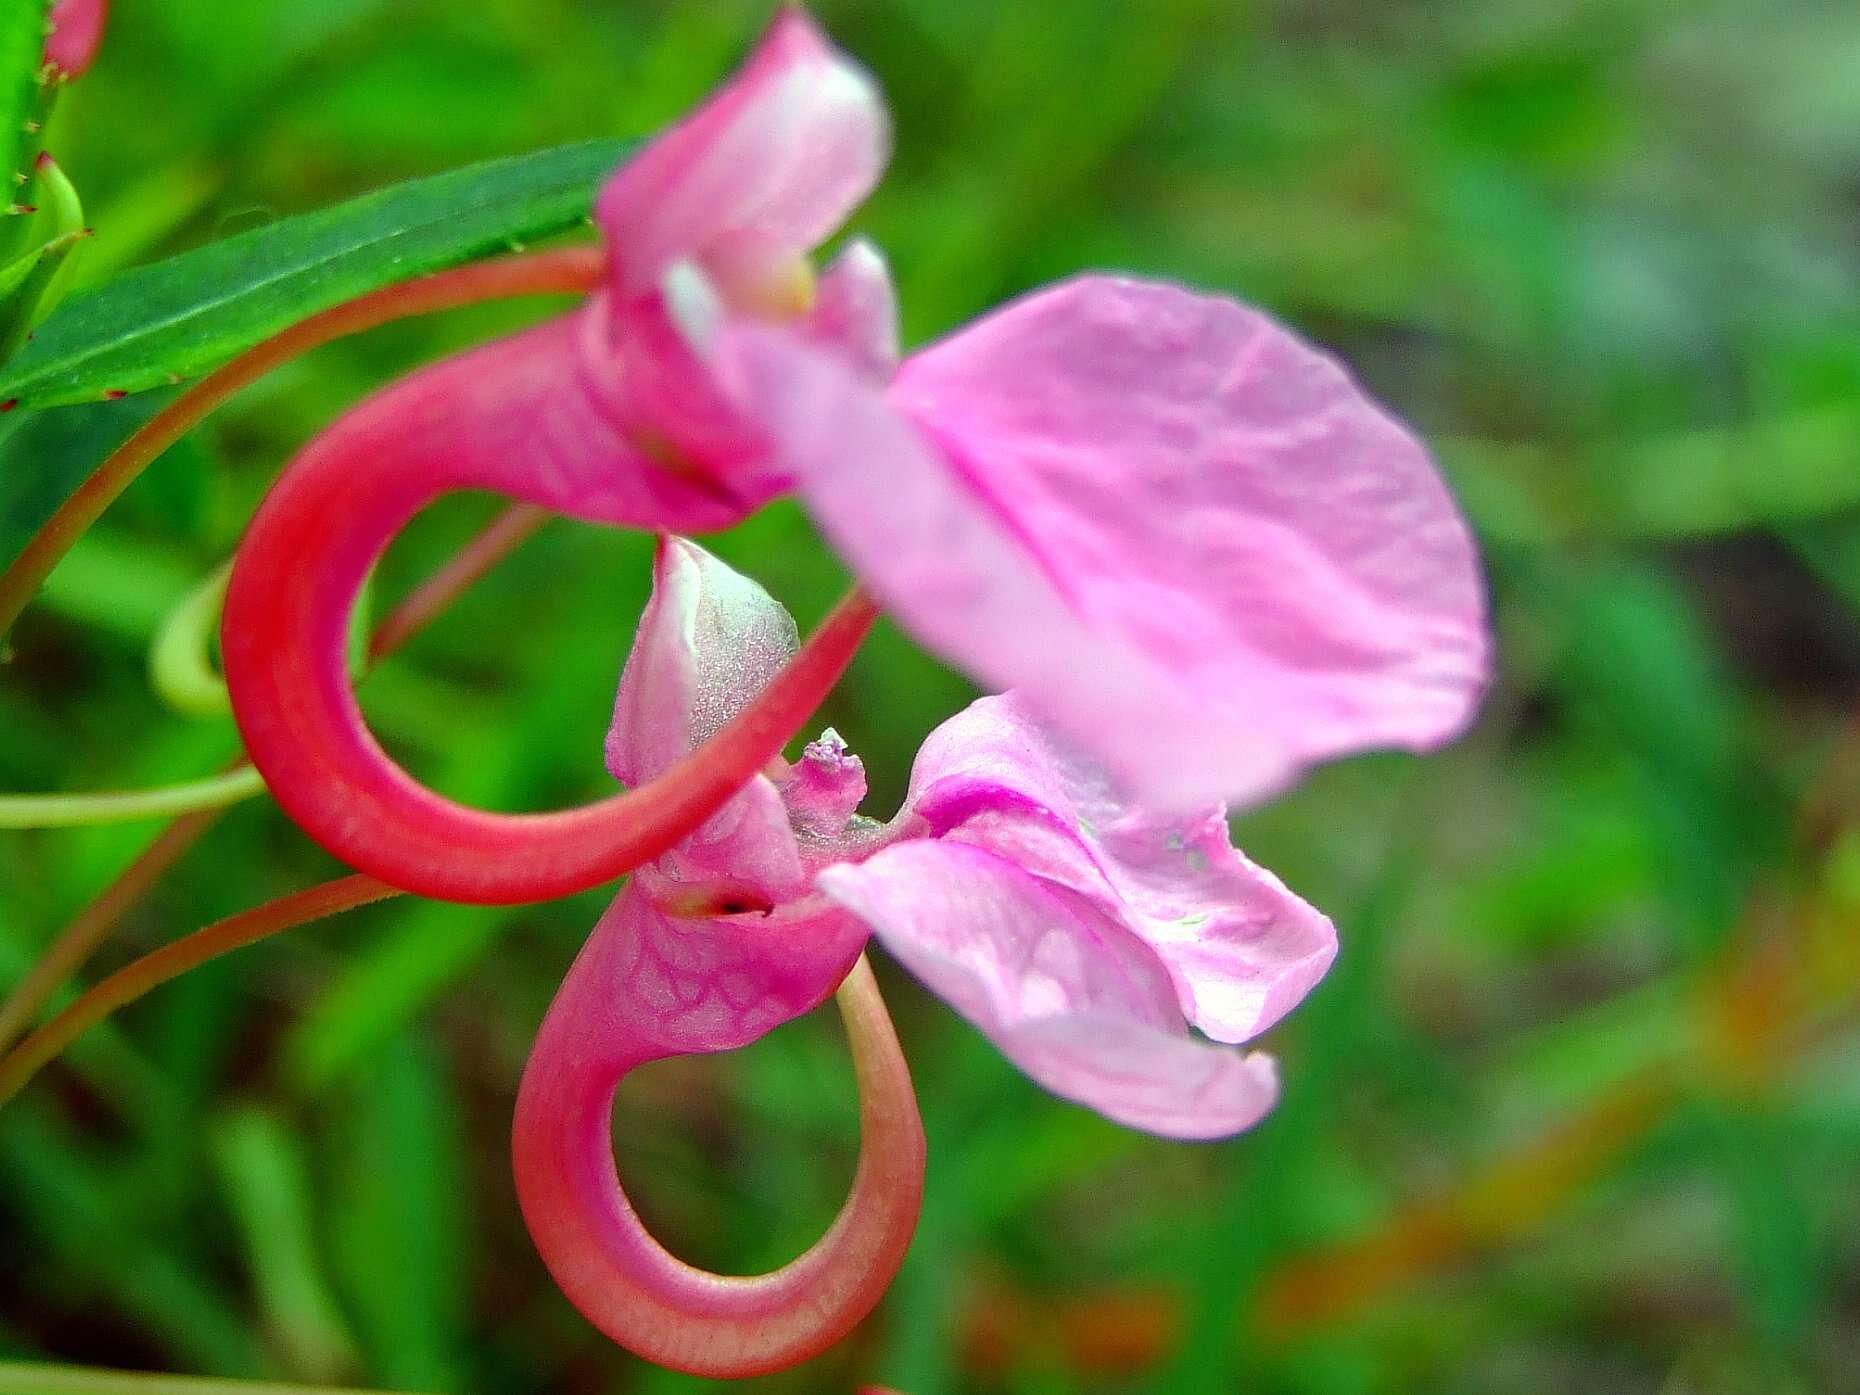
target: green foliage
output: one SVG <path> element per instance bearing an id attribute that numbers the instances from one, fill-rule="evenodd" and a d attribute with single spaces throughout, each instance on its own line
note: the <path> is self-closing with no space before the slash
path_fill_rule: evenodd
<path id="1" fill-rule="evenodd" d="M 392 186 L 329 208 L 278 221 L 129 272 L 70 302 L 37 330 L 27 350 L 0 371 L 0 398 L 26 410 L 137 392 L 205 372 L 300 319 L 382 285 L 515 248 L 584 224 L 596 182 L 625 152 L 619 141 L 590 141 L 554 150 L 489 162 Z"/>
<path id="2" fill-rule="evenodd" d="M 879 964 L 922 1095 L 932 1151 L 923 1224 L 903 1276 L 866 1332 L 814 1366 L 749 1389 L 836 1392 L 878 1378 L 914 1395 L 1247 1391 L 1275 1395 L 1813 1392 L 1858 1389 L 1860 1108 L 1851 1007 L 1853 851 L 1826 926 L 1781 914 L 1814 886 L 1791 816 L 1860 694 L 1860 249 L 1852 230 L 1860 12 L 1839 0 L 1509 0 L 1443 5 L 1336 0 L 1003 5 L 985 0 L 822 1 L 822 19 L 875 70 L 897 107 L 897 164 L 856 225 L 892 257 L 913 342 L 1073 268 L 1119 266 L 1243 294 L 1332 347 L 1435 444 L 1488 551 L 1503 668 L 1475 731 L 1445 754 L 1346 761 L 1236 824 L 1247 851 L 1336 918 L 1345 948 L 1333 974 L 1272 1038 L 1287 1094 L 1258 1132 L 1193 1148 L 1127 1134 L 1045 1096 L 889 965 Z M 0 1113 L 0 1349 L 24 1359 L 486 1394 L 703 1390 L 619 1354 L 566 1307 L 522 1234 L 507 1169 L 509 1111 L 530 1035 L 602 900 L 513 910 L 389 905 L 267 943 L 136 1005 Z M 109 446 L 163 400 L 162 377 L 123 378 L 152 338 L 140 293 L 98 289 L 124 267 L 226 267 L 228 236 L 292 241 L 357 195 L 489 158 L 588 141 L 651 130 L 704 90 L 750 39 L 769 7 L 518 0 L 120 0 L 97 68 L 64 96 L 49 135 L 94 224 L 74 297 L 12 367 L 45 402 L 149 385 L 133 398 L 0 416 L 0 562 Z M 57 572 L 0 670 L 0 790 L 134 789 L 209 774 L 236 749 L 227 719 L 167 712 L 147 689 L 146 651 L 164 615 L 225 557 L 280 462 L 334 413 L 407 368 L 550 311 L 488 306 L 342 341 L 252 388 L 153 467 Z M 647 539 L 554 523 L 362 688 L 369 717 L 395 754 L 442 790 L 493 808 L 551 808 L 605 791 L 599 743 L 648 573 Z M 645 1071 L 618 1102 L 619 1162 L 647 1217 L 676 1251 L 730 1269 L 781 1262 L 828 1223 L 851 1169 L 854 1127 L 840 1028 L 822 1013 L 740 1054 Z M 1391 1277 L 1377 1251 L 1344 1266 L 1361 1302 L 1299 1326 L 1275 1317 L 1289 1265 L 1376 1235 L 1654 1071 L 1670 1071 L 1669 1099 L 1538 1216 L 1513 1192 L 1485 1235 Z M 332 870 L 273 810 L 236 809 L 130 918 L 96 970 Z M 48 938 L 153 835 L 145 826 L 0 834 L 0 984 L 13 982 Z M 895 809 L 922 734 L 967 699 L 963 683 L 884 628 L 825 713 L 869 763 L 873 812 Z M 1733 1079 L 1711 1047 L 1719 970 L 1757 930 L 1787 963 L 1814 962 L 1843 1005 L 1773 1070 Z M 715 544 L 812 621 L 844 579 L 795 509 L 778 506 Z M 462 230 L 421 217 L 423 257 L 460 257 L 576 223 L 609 145 Z M 192 374 L 311 304 L 299 279 L 172 333 L 162 369 Z M 453 500 L 420 520 L 384 561 L 377 591 L 390 604 L 489 517 L 485 500 Z M 374 243 L 330 299 L 394 275 Z M 181 308 L 208 283 L 158 280 Z"/>
<path id="3" fill-rule="evenodd" d="M 27 201 L 18 195 L 30 182 L 34 160 L 41 145 L 37 129 L 46 112 L 42 57 L 51 0 L 12 0 L 0 10 L 0 168 L 7 183 L 0 191 L 0 205 Z M 9 259 L 19 248 L 20 229 L 27 219 L 17 214 L 0 214 L 0 262 Z"/>

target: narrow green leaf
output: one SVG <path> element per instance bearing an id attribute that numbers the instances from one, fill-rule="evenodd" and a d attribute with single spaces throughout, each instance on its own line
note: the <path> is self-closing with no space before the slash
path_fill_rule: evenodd
<path id="1" fill-rule="evenodd" d="M 491 161 L 385 188 L 318 212 L 292 217 L 124 274 L 92 291 L 74 296 L 40 327 L 26 350 L 0 372 L 0 400 L 32 408 L 94 400 L 108 393 L 136 393 L 205 372 L 300 319 L 374 289 L 571 230 L 587 218 L 597 183 L 625 154 L 627 143 L 602 139 Z"/>
<path id="2" fill-rule="evenodd" d="M 410 1034 L 387 1043 L 358 1082 L 337 1131 L 329 1219 L 335 1269 L 373 1375 L 394 1384 L 445 1390 L 463 1389 L 470 1383 L 462 1376 L 470 1263 L 464 1126 L 444 1056 L 424 1037 Z"/>
<path id="3" fill-rule="evenodd" d="M 237 1110 L 221 1120 L 213 1132 L 213 1151 L 268 1325 L 294 1372 L 321 1381 L 353 1371 L 357 1353 L 324 1279 L 316 1251 L 310 1183 L 311 1167 L 300 1142 L 277 1116 L 256 1106 Z"/>

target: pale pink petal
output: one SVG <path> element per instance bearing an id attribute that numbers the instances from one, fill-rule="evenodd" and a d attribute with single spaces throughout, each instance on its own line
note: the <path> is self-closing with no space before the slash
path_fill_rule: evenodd
<path id="1" fill-rule="evenodd" d="M 49 16 L 51 31 L 45 43 L 44 59 L 72 79 L 81 76 L 90 66 L 100 45 L 108 16 L 109 0 L 58 0 Z"/>
<path id="2" fill-rule="evenodd" d="M 1338 942 L 1330 920 L 1232 847 L 1224 811 L 1215 805 L 1188 816 L 1164 816 L 1129 805 L 1101 769 L 1035 718 L 1015 695 L 981 699 L 933 731 L 916 759 L 907 807 L 930 835 L 980 845 L 1049 882 L 1084 897 L 1151 947 L 1172 976 L 1183 1016 L 1210 1037 L 1225 1042 L 1247 1041 L 1276 1023 L 1322 978 L 1335 956 Z"/>
<path id="3" fill-rule="evenodd" d="M 608 768 L 622 782 L 635 787 L 650 780 L 712 736 L 749 703 L 793 654 L 798 642 L 794 620 L 764 589 L 689 540 L 662 536 L 655 558 L 653 591 L 622 674 L 606 748 Z M 780 792 L 766 776 L 758 776 L 693 834 L 657 860 L 657 876 L 671 886 L 660 897 L 706 900 L 722 890 L 746 906 L 766 907 L 800 893 L 806 882 L 799 846 Z"/>
<path id="4" fill-rule="evenodd" d="M 1023 299 L 906 361 L 887 402 L 833 360 L 753 327 L 728 335 L 733 386 L 779 447 L 820 527 L 916 637 L 992 687 L 1013 687 L 1149 802 L 1182 808 L 1225 797 L 1253 800 L 1279 789 L 1312 762 L 1361 748 L 1434 746 L 1459 731 L 1484 685 L 1487 659 L 1483 589 L 1470 536 L 1420 445 L 1358 390 L 1339 366 L 1248 307 L 1159 284 L 1089 276 Z"/>
<path id="5" fill-rule="evenodd" d="M 601 366 L 591 381 L 602 404 L 630 442 L 662 470 L 752 508 L 785 491 L 791 483 L 783 462 L 769 451 L 766 433 L 731 400 L 718 380 L 711 360 L 733 314 L 719 291 L 689 263 L 681 262 L 665 280 L 662 295 L 630 301 L 601 296 L 591 306 L 589 357 Z M 898 334 L 895 296 L 884 261 L 867 243 L 850 244 L 821 277 L 814 309 L 792 327 L 802 340 L 831 349 L 864 376 L 882 384 L 896 371 Z"/>
<path id="6" fill-rule="evenodd" d="M 622 674 L 606 751 L 608 770 L 625 785 L 642 785 L 694 750 L 745 708 L 789 659 L 799 644 L 794 618 L 763 588 L 690 540 L 663 535 L 656 550 L 653 589 Z"/>
<path id="7" fill-rule="evenodd" d="M 582 953 L 608 988 L 606 1000 L 585 1012 L 586 1051 L 595 1054 L 624 1049 L 655 1056 L 736 1048 L 811 1009 L 832 992 L 863 946 L 867 931 L 853 916 L 816 898 L 767 916 L 756 914 L 714 917 L 668 915 L 631 881 L 599 922 Z"/>
<path id="8" fill-rule="evenodd" d="M 673 262 L 692 257 L 718 277 L 740 274 L 745 262 L 772 265 L 803 256 L 838 227 L 875 184 L 888 155 L 890 122 L 870 75 L 833 47 L 803 11 L 784 8 L 743 68 L 692 114 L 653 140 L 610 178 L 596 202 L 596 214 L 612 254 L 614 292 L 623 300 L 652 294 Z"/>
<path id="9" fill-rule="evenodd" d="M 877 382 L 888 382 L 897 368 L 900 353 L 899 320 L 895 290 L 884 258 L 875 246 L 862 238 L 849 243 L 819 278 L 815 308 L 800 327 L 806 338 L 841 352 Z"/>
<path id="10" fill-rule="evenodd" d="M 1177 1137 L 1208 1138 L 1233 1134 L 1257 1122 L 1277 1099 L 1276 1073 L 1270 1058 L 1194 1039 L 1182 1019 L 1169 976 L 1149 948 L 1077 897 L 1067 895 L 990 852 L 958 843 L 919 841 L 896 844 L 859 864 L 828 868 L 817 879 L 821 891 L 862 918 L 906 967 L 990 1037 L 1008 1057 L 1038 1083 L 1128 1126 Z"/>

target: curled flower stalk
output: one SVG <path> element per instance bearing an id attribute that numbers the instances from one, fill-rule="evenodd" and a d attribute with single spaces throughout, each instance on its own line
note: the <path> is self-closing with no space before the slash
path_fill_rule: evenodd
<path id="1" fill-rule="evenodd" d="M 212 825 L 224 806 L 188 813 L 167 828 L 55 938 L 23 978 L 0 1001 L 0 1051 L 25 1028 L 61 983 L 76 973 L 108 936 L 118 921 Z M 378 624 L 367 647 L 369 664 L 388 658 L 540 526 L 544 515 L 516 505 L 493 520 L 452 559 L 405 596 Z M 243 770 L 258 778 L 243 758 L 226 773 Z"/>
<path id="2" fill-rule="evenodd" d="M 700 826 L 634 872 L 576 960 L 541 1029 L 520 1091 L 512 1139 L 519 1195 L 539 1249 L 567 1296 L 601 1329 L 643 1357 L 705 1375 L 736 1376 L 777 1369 L 826 1348 L 868 1311 L 901 1262 L 917 1212 L 923 1143 L 905 1072 L 862 965 L 841 983 L 873 935 L 1038 1082 L 1130 1126 L 1186 1138 L 1228 1135 L 1254 1124 L 1276 1099 L 1277 1071 L 1268 1056 L 1237 1049 L 1292 1007 L 1327 968 L 1336 945 L 1329 921 L 1231 848 L 1218 809 L 1180 822 L 1123 805 L 1094 767 L 1051 739 L 1011 698 L 984 699 L 934 732 L 917 761 L 906 806 L 887 824 L 860 816 L 864 766 L 830 730 L 793 762 L 773 761 Z M 758 1279 L 725 1279 L 688 1268 L 645 1232 L 615 1173 L 608 1130 L 614 1089 L 631 1069 L 667 1056 L 740 1047 L 822 1002 L 837 984 L 855 1048 L 866 1138 L 852 1196 L 826 1238 L 792 1265 Z M 650 784 L 756 699 L 796 643 L 793 619 L 761 588 L 688 540 L 664 539 L 656 555 L 653 594 L 621 677 L 606 759 L 616 779 Z"/>
<path id="3" fill-rule="evenodd" d="M 638 1065 L 673 1053 L 680 1041 L 659 1028 L 660 1005 L 638 991 L 642 981 L 627 971 L 638 950 L 610 929 L 596 933 L 569 976 L 540 1033 L 520 1091 L 513 1134 L 515 1177 L 526 1221 L 551 1273 L 577 1307 L 614 1341 L 663 1366 L 713 1378 L 745 1377 L 783 1369 L 827 1350 L 878 1303 L 908 1248 L 920 1206 L 925 1142 L 908 1072 L 867 962 L 859 958 L 836 992 L 858 1083 L 862 1147 L 850 1194 L 829 1230 L 807 1252 L 777 1271 L 756 1277 L 721 1276 L 694 1268 L 671 1255 L 647 1231 L 616 1176 L 610 1127 L 611 1105 L 619 1081 Z M 726 1028 L 705 1038 L 711 1050 L 735 1042 Z"/>
<path id="4" fill-rule="evenodd" d="M 585 808 L 549 814 L 501 815 L 472 809 L 434 794 L 398 768 L 367 731 L 351 687 L 346 658 L 350 616 L 367 572 L 398 530 L 426 505 L 450 490 L 489 489 L 588 518 L 634 517 L 628 501 L 537 486 L 549 477 L 518 464 L 547 449 L 551 429 L 598 428 L 598 423 L 560 423 L 546 400 L 556 390 L 549 374 L 537 373 L 526 385 L 536 400 L 512 402 L 499 448 L 464 457 L 454 449 L 458 402 L 473 400 L 480 363 L 470 354 L 409 381 L 327 433 L 301 456 L 260 509 L 238 554 L 225 606 L 221 646 L 228 687 L 249 755 L 286 812 L 338 855 L 409 892 L 459 901 L 492 903 L 552 899 L 613 879 L 677 841 L 779 751 L 839 677 L 876 615 L 872 602 L 857 591 L 842 601 L 755 706 L 658 783 Z"/>

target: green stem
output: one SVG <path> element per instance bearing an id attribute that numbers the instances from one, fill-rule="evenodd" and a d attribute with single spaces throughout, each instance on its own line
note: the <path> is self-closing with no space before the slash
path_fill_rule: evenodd
<path id="1" fill-rule="evenodd" d="M 0 1390 L 7 1395 L 389 1395 L 385 1393 L 327 1387 L 144 1373 L 92 1368 L 0 1362 Z"/>
<path id="2" fill-rule="evenodd" d="M 231 712 L 226 683 L 210 662 L 210 652 L 231 572 L 231 561 L 221 565 L 195 586 L 163 622 L 150 651 L 150 681 L 157 694 L 173 709 L 189 716 L 217 716 Z"/>
<path id="3" fill-rule="evenodd" d="M 264 785 L 257 772 L 246 764 L 218 775 L 149 790 L 74 794 L 0 795 L 0 829 L 48 828 L 112 823 L 151 818 L 170 818 L 198 811 L 221 808 L 263 793 Z"/>

